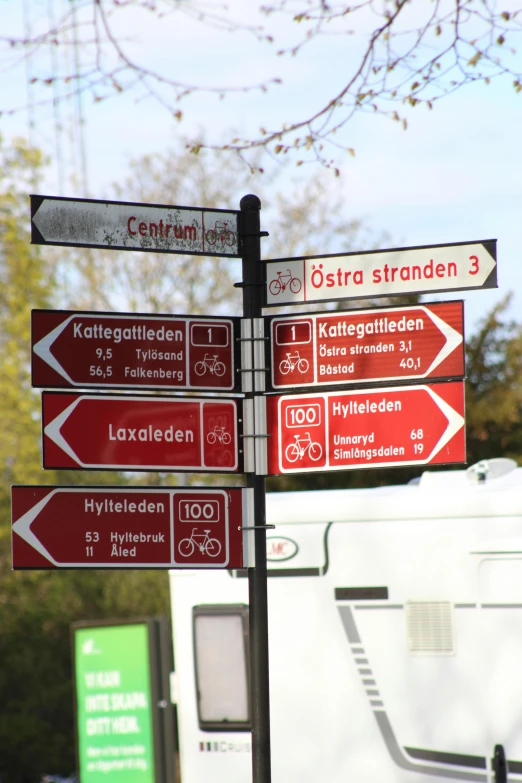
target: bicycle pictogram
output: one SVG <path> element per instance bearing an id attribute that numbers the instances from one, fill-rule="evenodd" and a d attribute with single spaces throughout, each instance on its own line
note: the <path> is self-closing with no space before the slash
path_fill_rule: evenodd
<path id="1" fill-rule="evenodd" d="M 281 361 L 279 365 L 279 371 L 284 375 L 294 371 L 296 368 L 301 374 L 305 374 L 309 368 L 309 364 L 308 360 L 300 356 L 299 351 L 296 351 L 294 355 L 290 354 L 292 353 L 287 351 L 286 358 Z"/>
<path id="2" fill-rule="evenodd" d="M 198 533 L 197 528 L 193 528 L 192 532 L 190 537 L 182 539 L 178 545 L 178 552 L 183 557 L 188 557 L 192 555 L 197 548 L 201 554 L 205 554 L 211 557 L 216 557 L 220 554 L 221 548 L 221 544 L 219 540 L 214 538 L 210 538 L 210 530 L 204 530 L 203 533 Z"/>
<path id="3" fill-rule="evenodd" d="M 215 228 L 206 232 L 206 239 L 209 244 L 213 245 L 217 242 L 228 245 L 230 247 L 234 246 L 236 242 L 236 234 L 230 226 L 233 225 L 228 221 L 216 221 Z"/>
<path id="4" fill-rule="evenodd" d="M 207 441 L 209 444 L 213 444 L 217 442 L 227 445 L 231 443 L 231 437 L 230 433 L 226 432 L 224 427 L 215 426 L 213 430 L 207 434 Z"/>
<path id="5" fill-rule="evenodd" d="M 294 462 L 304 457 L 308 451 L 310 458 L 314 461 L 318 461 L 322 455 L 322 448 L 320 444 L 312 441 L 309 431 L 304 435 L 306 436 L 294 435 L 295 441 L 287 446 L 285 453 L 286 459 L 290 462 Z"/>
<path id="6" fill-rule="evenodd" d="M 293 294 L 297 294 L 301 289 L 302 284 L 300 279 L 292 276 L 290 269 L 287 269 L 285 273 L 278 271 L 277 273 L 277 277 L 272 280 L 269 285 L 269 290 L 273 297 L 277 295 L 288 287 Z"/>
<path id="7" fill-rule="evenodd" d="M 218 361 L 217 354 L 210 356 L 209 354 L 205 353 L 203 360 L 197 362 L 194 367 L 194 371 L 198 376 L 202 376 L 208 371 L 218 377 L 220 377 L 224 375 L 226 368 L 224 362 Z"/>

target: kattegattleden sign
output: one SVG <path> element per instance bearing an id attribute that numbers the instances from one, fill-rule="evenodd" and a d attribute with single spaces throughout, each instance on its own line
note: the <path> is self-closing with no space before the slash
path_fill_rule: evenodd
<path id="1" fill-rule="evenodd" d="M 496 239 L 475 242 L 402 248 L 362 253 L 340 254 L 271 260 L 266 261 L 266 306 L 312 302 L 400 295 L 410 293 L 425 293 L 497 287 L 496 264 Z"/>
<path id="2" fill-rule="evenodd" d="M 451 377 L 455 378 L 464 376 L 463 301 L 450 302 L 392 308 L 376 308 L 369 310 L 353 310 L 294 316 L 289 315 L 270 318 L 271 384 L 273 389 L 342 385 L 359 383 Z"/>
<path id="3" fill-rule="evenodd" d="M 238 222 L 239 212 L 224 210 L 112 201 L 104 201 L 31 195 L 31 243 L 43 244 L 182 254 L 240 257 Z"/>
<path id="4" fill-rule="evenodd" d="M 248 536 L 243 536 L 242 525 L 247 526 L 252 512 L 247 499 L 249 489 L 174 489 L 113 487 L 49 487 L 13 486 L 12 491 L 12 516 L 13 568 L 242 568 L 247 565 Z"/>
<path id="5" fill-rule="evenodd" d="M 240 375 L 237 371 L 240 319 L 100 313 L 40 310 L 33 310 L 31 322 L 32 346 L 32 385 L 36 387 L 53 388 L 81 387 L 126 389 L 153 388 L 178 390 L 239 391 L 241 386 Z"/>

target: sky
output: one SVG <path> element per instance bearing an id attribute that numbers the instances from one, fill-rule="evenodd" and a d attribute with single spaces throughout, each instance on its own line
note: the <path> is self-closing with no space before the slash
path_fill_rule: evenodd
<path id="1" fill-rule="evenodd" d="M 484 314 L 509 292 L 515 292 L 509 313 L 519 320 L 522 309 L 522 207 L 520 175 L 522 168 L 522 93 L 516 94 L 510 82 L 497 80 L 489 84 L 464 87 L 436 105 L 432 112 L 422 107 L 408 112 L 408 130 L 382 117 L 363 113 L 353 118 L 342 133 L 342 143 L 355 149 L 355 155 L 337 152 L 346 218 L 362 218 L 376 234 L 387 233 L 391 247 L 425 245 L 497 239 L 499 289 L 425 297 L 425 301 L 444 298 L 464 298 L 466 331 L 471 334 Z M 129 159 L 167 150 L 179 134 L 197 133 L 202 127 L 216 139 L 223 139 L 231 127 L 241 135 L 297 117 L 318 106 L 341 85 L 362 44 L 361 36 L 332 36 L 313 42 L 295 58 L 274 57 L 272 47 L 246 32 L 228 33 L 178 12 L 160 21 L 135 9 L 122 14 L 118 30 L 133 57 L 186 82 L 213 86 L 253 84 L 279 76 L 283 83 L 263 91 L 238 92 L 222 100 L 211 94 L 192 96 L 181 103 L 185 119 L 178 124 L 159 103 L 130 92 L 96 103 L 89 94 L 82 97 L 83 133 L 89 197 L 101 199 L 111 197 L 111 184 L 126 178 Z M 24 109 L 0 118 L 0 132 L 6 140 L 16 135 L 28 136 L 28 120 L 33 119 L 32 139 L 49 153 L 54 165 L 59 157 L 66 163 L 66 143 L 57 153 L 52 108 L 40 106 L 29 115 Z M 66 0 L 0 0 L 0 34 L 16 34 L 43 24 L 52 7 L 57 15 Z M 27 97 L 27 75 L 41 75 L 49 55 L 43 51 L 30 62 L 13 67 L 12 54 L 0 49 L 1 104 L 23 107 Z M 84 196 L 79 184 L 58 176 L 53 164 L 43 186 L 46 195 Z M 260 21 L 289 45 L 296 41 L 296 23 L 248 18 L 242 20 L 249 24 Z M 73 98 L 59 105 L 63 124 L 72 119 L 78 106 Z M 252 181 L 252 189 L 261 199 L 270 182 L 261 176 Z M 241 192 L 215 207 L 237 209 Z M 240 14 L 256 5 L 231 1 L 232 9 Z M 312 175 L 313 165 L 306 165 L 297 172 L 303 180 Z M 32 87 L 32 95 L 40 99 L 43 88 Z"/>

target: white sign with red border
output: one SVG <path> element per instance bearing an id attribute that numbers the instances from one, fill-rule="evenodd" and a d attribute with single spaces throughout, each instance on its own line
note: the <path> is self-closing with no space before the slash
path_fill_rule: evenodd
<path id="1" fill-rule="evenodd" d="M 497 287 L 496 268 L 496 239 L 477 242 L 404 248 L 363 253 L 340 254 L 272 260 L 267 261 L 266 306 L 273 306 L 345 299 L 368 298 L 406 294 L 489 288 Z"/>

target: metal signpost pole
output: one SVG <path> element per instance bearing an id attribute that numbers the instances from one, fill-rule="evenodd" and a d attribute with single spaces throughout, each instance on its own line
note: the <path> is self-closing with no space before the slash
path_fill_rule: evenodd
<path id="1" fill-rule="evenodd" d="M 247 487 L 254 489 L 255 567 L 248 569 L 249 589 L 251 706 L 253 783 L 271 783 L 270 748 L 269 677 L 268 642 L 267 580 L 265 502 L 265 478 L 249 473 L 247 477 Z M 241 214 L 243 302 L 243 314 L 245 318 L 260 318 L 262 313 L 264 277 L 260 249 L 260 216 L 261 202 L 256 195 L 245 195 L 240 202 Z M 254 433 L 257 437 L 265 433 Z"/>

